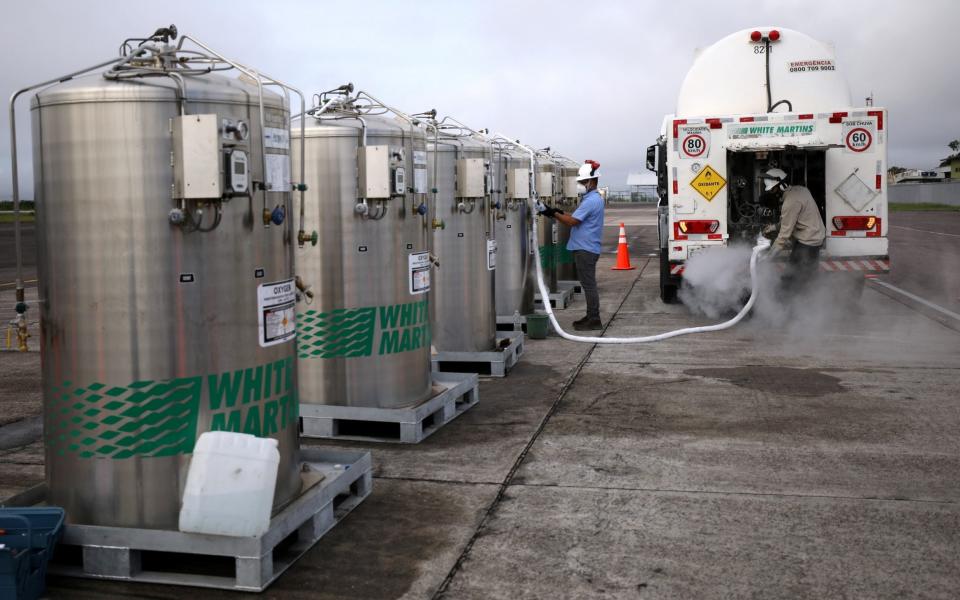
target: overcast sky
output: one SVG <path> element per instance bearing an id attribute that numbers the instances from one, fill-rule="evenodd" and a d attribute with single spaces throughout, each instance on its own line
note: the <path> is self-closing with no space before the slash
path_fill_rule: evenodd
<path id="1" fill-rule="evenodd" d="M 145 36 L 170 23 L 221 51 L 310 92 L 327 90 L 348 81 L 411 113 L 436 108 L 478 128 L 489 127 L 536 146 L 549 146 L 578 160 L 592 158 L 601 162 L 605 185 L 622 189 L 628 173 L 643 170 L 645 148 L 656 138 L 663 116 L 674 111 L 678 89 L 698 47 L 704 47 L 736 30 L 766 25 L 795 29 L 836 45 L 838 65 L 847 74 L 855 104 L 873 91 L 877 105 L 890 109 L 889 164 L 928 168 L 948 153 L 947 142 L 960 137 L 960 70 L 955 32 L 960 23 L 960 2 L 946 0 L 885 1 L 881 0 L 675 1 L 431 1 L 297 2 L 197 1 L 132 2 L 31 0 L 8 2 L 0 26 L 0 96 L 6 100 L 15 89 L 113 57 L 123 38 Z M 23 197 L 33 197 L 27 101 L 18 106 Z M 9 197 L 9 133 L 5 110 L 0 136 L 0 197 Z"/>

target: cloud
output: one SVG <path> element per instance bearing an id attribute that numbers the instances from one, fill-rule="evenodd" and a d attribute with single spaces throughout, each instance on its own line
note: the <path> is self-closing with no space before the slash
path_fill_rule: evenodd
<path id="1" fill-rule="evenodd" d="M 504 0 L 337 3 L 329 2 L 189 2 L 181 0 L 139 4 L 99 1 L 72 3 L 37 0 L 10 4 L 0 25 L 5 64 L 0 76 L 0 96 L 7 98 L 15 89 L 113 56 L 123 38 L 145 35 L 170 22 L 221 51 L 314 93 L 351 81 L 409 112 L 433 108 L 478 127 L 490 127 L 540 147 L 547 145 L 576 159 L 595 158 L 604 165 L 605 184 L 622 188 L 629 172 L 643 171 L 645 149 L 658 135 L 663 117 L 674 110 L 677 93 L 697 47 L 704 47 L 738 29 L 771 24 L 804 32 L 816 38 L 834 42 L 856 103 L 873 91 L 878 105 L 890 109 L 890 164 L 930 166 L 946 153 L 945 143 L 960 136 L 960 78 L 954 77 L 953 27 L 960 21 L 960 4 L 947 0 L 931 0 L 911 3 L 877 0 L 837 0 L 635 2 L 511 2 Z M 23 196 L 32 197 L 28 109 L 25 101 L 18 108 Z M 9 196 L 8 125 L 3 121 L 0 134 L 0 198 Z"/>

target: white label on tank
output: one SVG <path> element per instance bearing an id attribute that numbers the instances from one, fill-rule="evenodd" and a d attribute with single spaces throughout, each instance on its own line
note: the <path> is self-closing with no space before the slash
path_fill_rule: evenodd
<path id="1" fill-rule="evenodd" d="M 430 274 L 431 264 L 428 252 L 409 253 L 408 257 L 409 273 L 408 277 L 409 285 L 409 293 L 412 295 L 424 294 L 430 290 Z"/>
<path id="2" fill-rule="evenodd" d="M 428 192 L 427 179 L 427 169 L 414 169 L 414 192 L 418 194 L 424 194 Z"/>
<path id="3" fill-rule="evenodd" d="M 285 149 L 285 150 L 290 148 L 289 130 L 282 128 L 278 128 L 264 127 L 264 140 L 266 148 Z"/>
<path id="4" fill-rule="evenodd" d="M 427 166 L 427 151 L 419 151 L 415 150 L 413 153 L 413 159 L 414 165 L 419 166 Z"/>
<path id="5" fill-rule="evenodd" d="M 876 121 L 869 119 L 862 120 L 856 119 L 851 120 L 844 120 L 842 124 L 842 138 L 844 142 L 846 153 L 860 154 L 872 152 L 876 135 Z"/>
<path id="6" fill-rule="evenodd" d="M 289 279 L 284 281 L 262 284 L 257 288 L 258 306 L 259 345 L 263 348 L 293 340 L 296 334 L 295 311 L 296 294 L 295 279 Z"/>
<path id="7" fill-rule="evenodd" d="M 287 192 L 291 190 L 290 177 L 290 163 L 288 155 L 280 154 L 266 154 L 266 182 L 268 186 L 268 191 L 275 192 Z"/>
<path id="8" fill-rule="evenodd" d="M 835 64 L 833 60 L 829 59 L 813 59 L 809 60 L 791 61 L 788 66 L 790 73 L 814 72 L 835 71 Z"/>
<path id="9" fill-rule="evenodd" d="M 497 244 L 496 240 L 487 240 L 487 270 L 495 270 L 496 266 Z"/>
<path id="10" fill-rule="evenodd" d="M 781 138 L 786 137 L 804 137 L 816 134 L 817 125 L 816 121 L 810 120 L 778 123 L 758 122 L 735 125 L 728 127 L 728 139 L 749 139 L 773 137 Z"/>

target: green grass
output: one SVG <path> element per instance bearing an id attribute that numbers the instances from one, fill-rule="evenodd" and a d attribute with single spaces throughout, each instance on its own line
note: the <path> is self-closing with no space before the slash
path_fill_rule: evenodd
<path id="1" fill-rule="evenodd" d="M 891 202 L 888 209 L 893 212 L 922 211 L 926 212 L 937 211 L 960 212 L 960 206 L 954 206 L 936 203 L 895 203 Z"/>
<path id="2" fill-rule="evenodd" d="M 14 215 L 9 213 L 0 213 L 0 223 L 14 223 Z M 23 212 L 20 219 L 22 223 L 29 223 L 34 222 L 35 218 L 34 213 L 29 213 Z"/>

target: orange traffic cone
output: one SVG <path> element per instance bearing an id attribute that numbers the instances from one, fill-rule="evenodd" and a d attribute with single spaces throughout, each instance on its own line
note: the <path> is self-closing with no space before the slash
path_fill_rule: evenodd
<path id="1" fill-rule="evenodd" d="M 632 270 L 636 268 L 630 265 L 630 262 L 624 222 L 620 224 L 619 239 L 617 253 L 617 263 L 611 270 Z"/>

